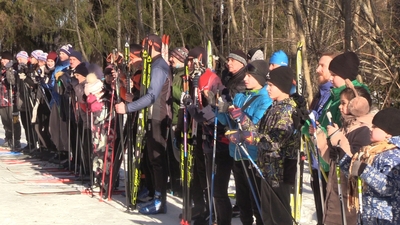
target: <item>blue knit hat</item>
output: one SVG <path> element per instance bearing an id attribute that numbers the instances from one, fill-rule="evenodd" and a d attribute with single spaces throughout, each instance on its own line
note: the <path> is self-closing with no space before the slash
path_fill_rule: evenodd
<path id="1" fill-rule="evenodd" d="M 270 59 L 270 64 L 276 64 L 282 66 L 288 66 L 288 57 L 284 51 L 283 50 L 279 50 L 279 51 L 274 52 Z"/>

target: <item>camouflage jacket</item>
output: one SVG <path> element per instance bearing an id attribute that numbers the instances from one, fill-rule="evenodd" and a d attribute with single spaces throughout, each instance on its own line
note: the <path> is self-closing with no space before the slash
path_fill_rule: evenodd
<path id="1" fill-rule="evenodd" d="M 363 209 L 362 216 L 363 224 L 376 224 L 391 225 L 400 224 L 400 145 L 400 136 L 395 136 L 389 139 L 389 142 L 397 146 L 397 148 L 391 149 L 380 153 L 376 155 L 370 166 L 368 164 L 360 176 L 363 182 L 362 197 Z M 346 155 L 340 162 L 341 169 L 348 174 L 351 158 Z"/>
<path id="2" fill-rule="evenodd" d="M 263 176 L 273 181 L 282 182 L 293 184 L 295 179 L 297 155 L 300 145 L 300 132 L 294 129 L 292 114 L 296 109 L 296 103 L 292 98 L 288 98 L 279 102 L 274 101 L 271 107 L 266 112 L 260 121 L 257 134 L 258 138 L 258 164 L 263 173 Z"/>

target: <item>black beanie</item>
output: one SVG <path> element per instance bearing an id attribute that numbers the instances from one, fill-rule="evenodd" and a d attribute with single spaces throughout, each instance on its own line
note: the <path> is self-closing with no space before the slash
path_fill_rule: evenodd
<path id="1" fill-rule="evenodd" d="M 377 113 L 374 117 L 372 121 L 372 124 L 381 129 L 387 133 L 393 136 L 399 136 L 400 134 L 400 110 L 396 108 L 385 108 Z"/>
<path id="2" fill-rule="evenodd" d="M 234 50 L 229 53 L 228 58 L 231 58 L 236 60 L 243 64 L 245 67 L 247 64 L 247 59 L 246 61 L 247 57 L 246 55 L 243 51 L 239 50 Z"/>
<path id="3" fill-rule="evenodd" d="M 76 67 L 74 71 L 74 73 L 76 73 L 81 75 L 85 77 L 89 74 L 87 73 L 89 73 L 85 63 L 83 63 L 85 62 L 81 63 L 77 66 Z"/>
<path id="4" fill-rule="evenodd" d="M 12 56 L 11 52 L 7 51 L 5 51 L 1 53 L 1 58 L 4 59 L 13 60 L 13 56 Z"/>
<path id="5" fill-rule="evenodd" d="M 136 56 L 139 57 L 141 57 L 142 47 L 141 45 L 137 44 L 131 44 L 130 47 L 130 53 L 131 53 Z"/>
<path id="6" fill-rule="evenodd" d="M 202 58 L 201 58 L 203 66 L 204 65 L 206 65 L 207 61 L 207 55 L 206 50 L 202 47 L 195 47 L 190 50 L 189 49 L 188 57 L 191 58 L 189 57 L 198 58 L 202 53 Z"/>
<path id="7" fill-rule="evenodd" d="M 348 79 L 352 81 L 355 80 L 358 74 L 358 70 L 360 62 L 358 56 L 353 52 L 346 52 L 337 56 L 330 62 L 329 66 L 329 70 L 344 79 Z"/>
<path id="8" fill-rule="evenodd" d="M 161 51 L 162 44 L 162 40 L 158 35 L 154 34 L 151 34 L 147 36 L 144 40 L 144 46 L 146 46 L 146 42 L 147 40 L 147 44 L 151 44 L 154 45 L 156 51 Z"/>
<path id="9" fill-rule="evenodd" d="M 266 80 L 266 76 L 268 72 L 269 65 L 266 61 L 262 60 L 256 60 L 254 61 L 253 61 L 246 66 L 246 72 L 254 77 L 258 82 L 260 84 L 263 86 L 265 85 Z"/>
<path id="10" fill-rule="evenodd" d="M 269 72 L 267 76 L 267 81 L 271 82 L 273 84 L 277 87 L 283 92 L 289 94 L 292 86 L 293 82 L 294 75 L 292 70 L 288 67 L 284 66 L 281 66 Z"/>

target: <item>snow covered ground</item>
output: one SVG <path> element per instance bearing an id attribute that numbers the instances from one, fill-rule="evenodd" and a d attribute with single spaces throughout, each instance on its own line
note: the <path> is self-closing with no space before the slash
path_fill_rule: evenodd
<path id="1" fill-rule="evenodd" d="M 91 197 L 85 194 L 71 195 L 56 195 L 52 194 L 44 195 L 21 195 L 16 192 L 28 192 L 70 190 L 82 190 L 85 188 L 81 183 L 67 184 L 59 183 L 55 184 L 41 183 L 36 181 L 43 179 L 49 179 L 48 177 L 56 177 L 58 174 L 46 174 L 38 170 L 39 167 L 52 167 L 56 166 L 45 162 L 26 162 L 22 160 L 27 157 L 21 154 L 12 154 L 7 150 L 2 149 L 0 154 L 0 192 L 3 196 L 0 202 L 0 224 L 41 224 L 45 225 L 50 224 L 83 224 L 87 225 L 94 224 L 98 225 L 107 224 L 116 224 L 120 225 L 129 224 L 144 224 L 148 225 L 157 224 L 179 224 L 180 221 L 178 216 L 181 211 L 182 203 L 182 199 L 172 196 L 168 196 L 168 210 L 167 214 L 163 214 L 148 216 L 141 215 L 136 211 L 126 211 L 125 204 L 125 198 L 121 195 L 115 195 L 111 201 L 102 200 L 97 196 Z M 309 183 L 310 177 L 306 163 L 305 170 L 303 192 L 303 199 L 301 224 L 307 225 L 316 224 L 316 217 L 312 192 Z M 4 132 L 0 124 L 0 144 L 3 144 Z M 232 225 L 239 225 L 241 223 L 239 218 L 232 218 Z M 234 192 L 234 182 L 232 181 L 229 188 L 230 192 Z M 22 143 L 26 144 L 26 140 L 22 140 Z"/>

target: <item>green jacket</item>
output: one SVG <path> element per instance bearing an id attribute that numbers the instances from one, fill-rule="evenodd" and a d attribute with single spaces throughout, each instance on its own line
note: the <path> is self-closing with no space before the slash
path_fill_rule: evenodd
<path id="1" fill-rule="evenodd" d="M 176 68 L 173 70 L 173 74 L 172 93 L 172 99 L 173 103 L 172 106 L 172 125 L 177 125 L 178 121 L 178 110 L 179 112 L 181 94 L 183 91 L 183 81 L 182 77 L 185 73 L 185 68 L 183 67 L 181 68 Z"/>
<path id="2" fill-rule="evenodd" d="M 339 127 L 341 127 L 341 122 L 340 117 L 341 119 L 341 114 L 339 109 L 340 101 L 340 93 L 347 87 L 344 85 L 342 86 L 337 88 L 333 88 L 331 91 L 331 95 L 329 99 L 325 105 L 322 113 L 318 121 L 323 128 L 326 128 L 328 124 L 329 126 L 329 121 L 326 114 L 329 110 L 331 112 L 332 116 L 332 122 L 338 124 Z M 352 82 L 355 87 L 363 87 L 367 89 L 369 91 L 368 87 L 364 84 L 360 83 L 356 80 L 352 81 Z"/>
<path id="3" fill-rule="evenodd" d="M 318 120 L 318 121 L 322 128 L 324 129 L 329 125 L 329 121 L 327 117 L 327 112 L 330 111 L 332 115 L 332 122 L 338 124 L 339 128 L 341 125 L 341 114 L 339 109 L 340 101 L 340 93 L 347 87 L 344 85 L 342 86 L 337 88 L 333 88 L 331 91 L 331 95 L 327 102 L 325 104 L 321 115 Z M 302 128 L 302 134 L 308 136 L 309 138 L 309 129 L 310 123 L 308 120 L 305 125 Z M 329 172 L 329 165 L 320 157 L 321 166 L 322 166 L 325 172 Z M 366 88 L 369 91 L 368 87 L 364 84 L 360 83 L 357 80 L 351 81 L 356 88 L 358 86 Z"/>

